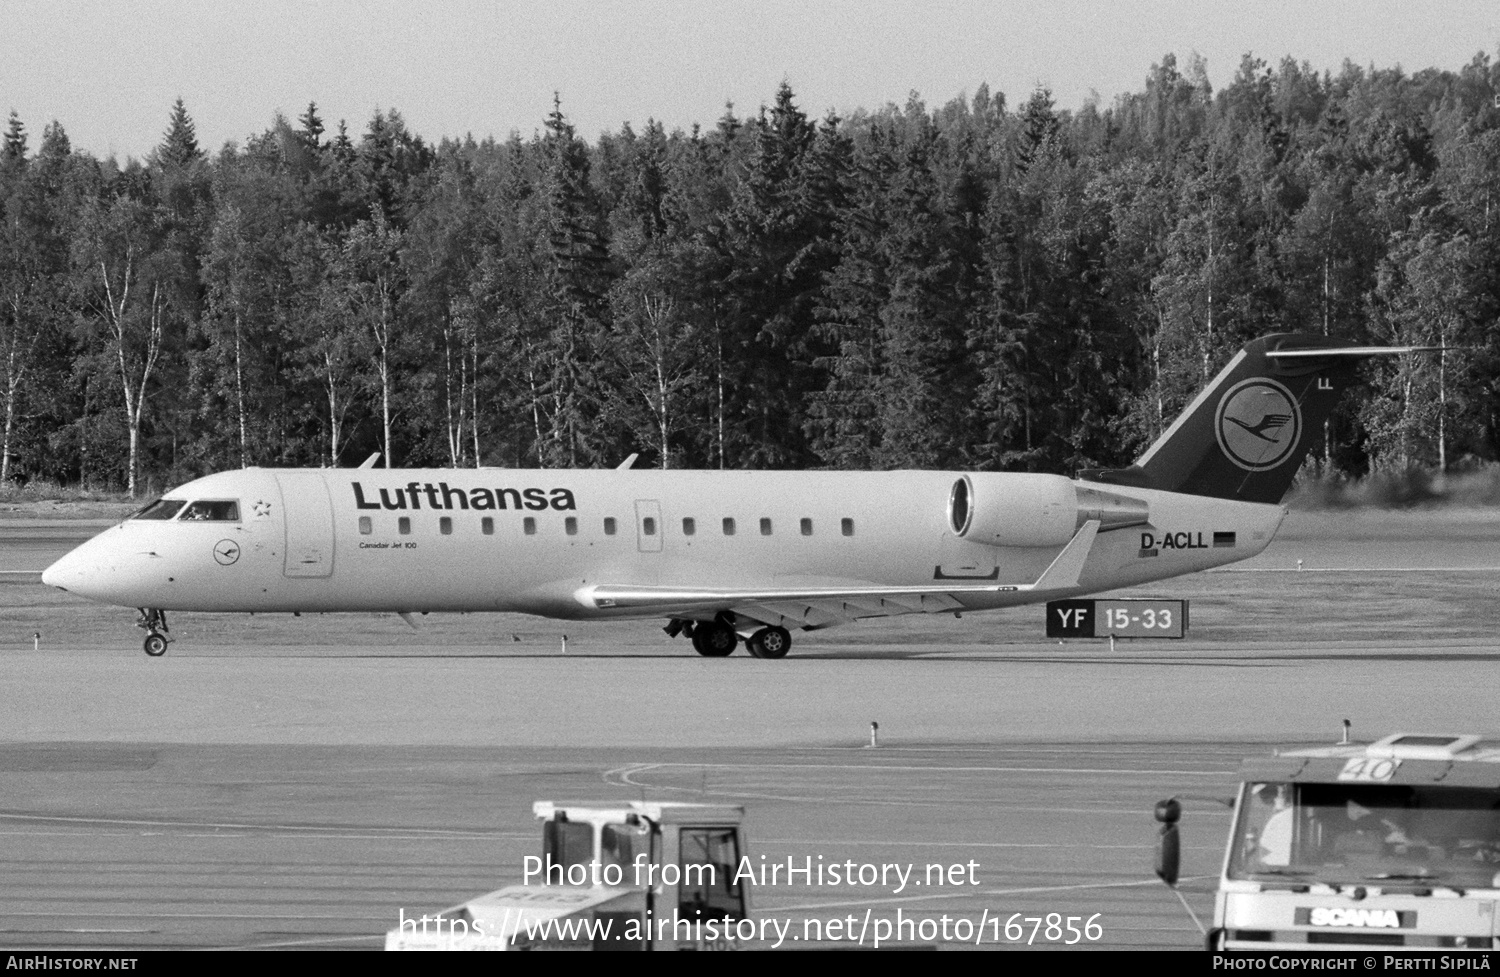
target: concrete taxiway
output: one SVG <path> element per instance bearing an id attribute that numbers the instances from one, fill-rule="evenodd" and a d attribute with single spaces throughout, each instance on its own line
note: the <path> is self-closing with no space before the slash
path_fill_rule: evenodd
<path id="1" fill-rule="evenodd" d="M 1333 740 L 1345 717 L 1367 738 L 1399 728 L 1493 732 L 1492 679 L 1499 654 L 1492 522 L 1483 515 L 1402 522 L 1393 530 L 1358 520 L 1332 539 L 1294 530 L 1240 573 L 1197 575 L 1153 590 L 1193 599 L 1193 630 L 1184 642 L 1043 642 L 1040 611 L 864 624 L 809 637 L 783 662 L 699 659 L 646 623 L 606 629 L 502 616 L 437 619 L 415 634 L 391 619 L 183 616 L 167 658 L 146 659 L 123 609 L 101 609 L 27 583 L 0 585 L 0 878 L 0 947 L 374 947 L 402 915 L 428 913 L 521 878 L 522 856 L 538 850 L 531 801 L 596 797 L 728 800 L 747 805 L 752 855 L 769 863 L 892 867 L 881 880 L 850 885 L 786 881 L 752 889 L 754 912 L 807 936 L 810 921 L 868 924 L 949 920 L 950 939 L 901 939 L 953 948 L 1008 946 L 1004 923 L 1017 918 L 1035 946 L 1052 946 L 1045 917 L 1098 919 L 1101 947 L 1196 947 L 1198 933 L 1181 903 L 1150 876 L 1153 802 L 1171 794 L 1228 796 L 1240 757 L 1283 743 Z M 1189 906 L 1206 915 L 1228 812 L 1206 800 L 1190 804 L 1185 826 Z M 901 866 L 923 877 L 938 865 L 946 882 L 899 886 Z M 32 558 L 68 542 L 33 538 Z"/>

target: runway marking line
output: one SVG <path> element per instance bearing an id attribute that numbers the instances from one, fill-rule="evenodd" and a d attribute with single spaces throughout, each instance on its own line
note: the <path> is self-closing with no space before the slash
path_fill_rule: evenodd
<path id="1" fill-rule="evenodd" d="M 348 831 L 348 827 L 296 825 L 229 823 L 147 820 L 116 818 L 10 813 L 0 813 L 0 820 L 109 825 L 192 829 L 208 828 L 260 832 L 280 831 L 317 833 L 325 837 L 334 832 Z M 364 829 L 369 835 L 352 835 L 348 837 L 391 837 L 478 838 L 532 837 L 513 832 L 507 834 L 458 829 L 422 828 L 385 828 L 376 827 Z"/>
<path id="2" fill-rule="evenodd" d="M 904 765 L 886 764 L 813 764 L 779 763 L 742 764 L 698 763 L 674 761 L 622 765 L 606 772 L 605 776 L 669 767 L 714 770 L 841 770 L 867 772 L 878 770 L 905 772 L 919 771 L 945 775 L 955 773 L 1030 773 L 1051 775 L 1072 774 L 1139 776 L 1156 775 L 1176 777 L 1193 776 L 1224 777 L 1232 774 L 1233 770 L 1202 771 L 1074 768 L 1066 767 L 1007 767 Z"/>
<path id="3" fill-rule="evenodd" d="M 966 893 L 936 892 L 930 895 L 907 897 L 893 897 L 783 906 L 769 906 L 766 910 L 775 912 L 804 911 L 856 906 L 891 905 L 915 902 L 969 898 L 1105 889 L 1132 888 L 1163 885 L 1157 878 L 1128 882 L 1106 883 L 1087 883 L 1070 885 L 1027 887 L 1004 889 L 990 889 Z M 1183 878 L 1181 881 L 1201 881 L 1211 876 Z"/>
<path id="4" fill-rule="evenodd" d="M 169 913 L 165 912 L 143 913 L 123 913 L 105 912 L 81 913 L 25 912 L 10 912 L 5 915 L 15 917 L 52 918 L 95 918 L 106 917 L 116 919 L 216 919 L 271 920 L 294 919 L 337 920 L 372 920 L 378 918 L 364 915 L 329 915 L 300 913 L 264 914 L 204 913 Z"/>
<path id="5" fill-rule="evenodd" d="M 899 847 L 997 848 L 1016 848 L 1021 849 L 1058 847 L 1141 851 L 1142 844 L 1065 844 L 982 842 L 887 841 L 869 841 L 861 839 L 800 839 L 756 838 L 756 844 L 797 845 L 813 847 L 825 845 L 832 846 L 842 845 L 866 847 L 878 846 Z M 1205 850 L 1221 850 L 1222 845 L 1199 846 Z"/>
<path id="6" fill-rule="evenodd" d="M 1500 566 L 1478 566 L 1474 567 L 1281 567 L 1242 567 L 1220 568 L 1201 571 L 1207 573 L 1411 573 L 1463 573 L 1500 571 Z"/>
<path id="7" fill-rule="evenodd" d="M 330 937 L 315 939 L 248 944 L 239 946 L 230 946 L 216 947 L 211 949 L 227 951 L 288 948 L 303 946 L 314 946 L 335 943 L 347 943 L 361 941 L 384 940 L 384 934 L 372 934 L 356 936 Z"/>
<path id="8" fill-rule="evenodd" d="M 705 786 L 684 786 L 644 783 L 635 777 L 659 768 L 672 767 L 694 768 L 709 771 L 756 769 L 784 770 L 795 769 L 827 769 L 867 771 L 876 770 L 923 771 L 1030 772 L 1053 773 L 1080 772 L 1073 769 L 1049 770 L 1033 768 L 905 767 L 892 765 L 758 764 L 757 765 L 673 763 L 631 764 L 606 771 L 601 778 L 608 784 L 705 796 L 733 797 L 796 803 L 810 803 L 834 801 L 878 805 L 944 807 L 954 802 L 951 797 L 934 800 L 914 798 L 868 798 L 799 794 L 765 793 L 753 789 L 753 783 L 737 787 L 716 785 L 717 789 L 711 791 Z M 1068 809 L 1046 808 L 1047 813 L 1108 814 L 1133 814 L 1138 812 L 1098 809 Z M 1226 776 L 1227 771 L 1213 772 L 1161 771 L 1166 776 Z M 859 785 L 850 785 L 853 790 L 864 789 Z M 1138 771 L 1135 773 L 1154 773 L 1158 771 Z M 1091 771 L 1098 773 L 1111 773 L 1115 771 Z"/>

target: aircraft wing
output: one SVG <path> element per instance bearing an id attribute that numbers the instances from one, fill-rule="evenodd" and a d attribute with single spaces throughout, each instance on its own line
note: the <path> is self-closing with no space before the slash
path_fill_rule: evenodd
<path id="1" fill-rule="evenodd" d="M 919 613 L 938 613 L 964 610 L 964 596 L 1022 592 L 1063 592 L 1079 587 L 1079 578 L 1100 527 L 1099 520 L 1090 520 L 1080 527 L 1072 539 L 1034 583 L 984 584 L 953 583 L 905 587 L 865 586 L 794 588 L 708 588 L 641 586 L 601 584 L 582 588 L 575 596 L 590 608 L 647 611 L 674 618 L 704 618 L 725 610 L 763 623 L 792 628 L 817 629 L 860 619 Z"/>

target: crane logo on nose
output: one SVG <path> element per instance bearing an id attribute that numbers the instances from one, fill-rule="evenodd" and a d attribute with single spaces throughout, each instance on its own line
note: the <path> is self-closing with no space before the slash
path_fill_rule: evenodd
<path id="1" fill-rule="evenodd" d="M 227 566 L 237 562 L 241 552 L 239 545 L 233 541 L 225 539 L 218 542 L 214 548 L 214 558 L 219 564 Z"/>

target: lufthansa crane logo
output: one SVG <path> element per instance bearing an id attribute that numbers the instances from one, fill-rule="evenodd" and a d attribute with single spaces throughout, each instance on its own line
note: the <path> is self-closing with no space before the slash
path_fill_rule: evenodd
<path id="1" fill-rule="evenodd" d="M 1287 387 L 1266 378 L 1255 378 L 1236 384 L 1221 400 L 1217 411 L 1216 432 L 1219 445 L 1228 459 L 1246 471 L 1264 471 L 1276 467 L 1290 456 L 1300 440 L 1302 421 L 1300 408 Z"/>
<path id="2" fill-rule="evenodd" d="M 217 562 L 226 566 L 233 564 L 238 560 L 241 552 L 239 545 L 232 540 L 224 539 L 214 545 L 214 556 Z"/>

